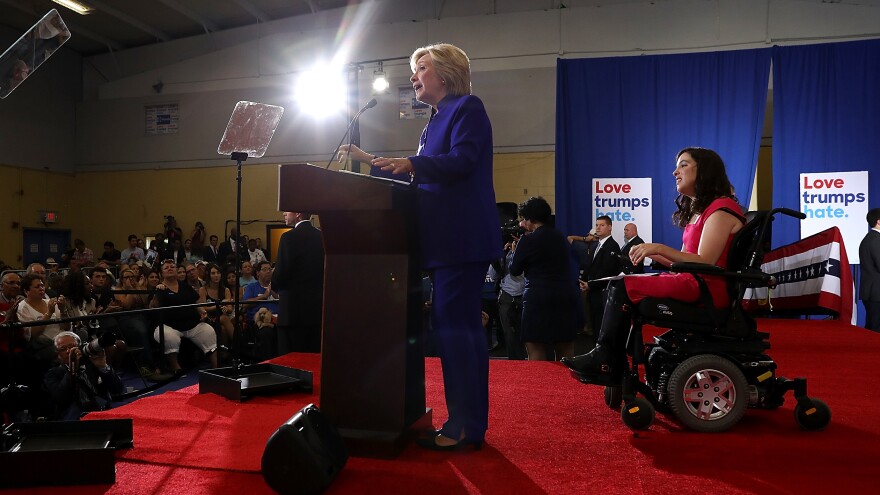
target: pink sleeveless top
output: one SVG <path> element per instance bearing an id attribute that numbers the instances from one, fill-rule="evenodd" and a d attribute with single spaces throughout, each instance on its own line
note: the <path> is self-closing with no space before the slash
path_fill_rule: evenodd
<path id="1" fill-rule="evenodd" d="M 624 279 L 628 296 L 636 304 L 646 297 L 669 298 L 690 302 L 696 302 L 699 298 L 699 286 L 693 275 L 684 273 L 664 273 L 657 277 L 628 277 Z M 686 226 L 682 238 L 685 252 L 697 254 L 700 240 L 706 220 L 720 208 L 728 208 L 744 222 L 739 205 L 729 197 L 715 199 L 700 215 L 696 222 Z M 724 307 L 729 303 L 724 277 L 703 275 L 703 279 L 706 283 L 712 296 L 715 306 L 719 308 Z M 715 265 L 726 269 L 729 248 L 733 237 L 731 233 L 722 252 Z"/>

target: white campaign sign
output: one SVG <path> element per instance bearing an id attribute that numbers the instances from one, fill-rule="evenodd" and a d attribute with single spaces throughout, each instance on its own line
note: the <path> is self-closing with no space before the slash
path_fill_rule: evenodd
<path id="1" fill-rule="evenodd" d="M 859 264 L 858 247 L 867 230 L 866 216 L 868 209 L 868 171 L 856 171 L 852 172 L 800 173 L 800 211 L 806 214 L 806 218 L 801 221 L 801 239 L 805 238 L 834 226 L 838 227 L 843 238 L 849 264 Z"/>
<path id="2" fill-rule="evenodd" d="M 623 229 L 626 224 L 633 223 L 637 226 L 639 236 L 646 242 L 652 242 L 652 213 L 653 209 L 652 178 L 594 178 L 592 192 L 593 226 L 597 217 L 604 215 L 610 216 L 612 223 L 612 236 L 621 246 L 624 242 Z"/>

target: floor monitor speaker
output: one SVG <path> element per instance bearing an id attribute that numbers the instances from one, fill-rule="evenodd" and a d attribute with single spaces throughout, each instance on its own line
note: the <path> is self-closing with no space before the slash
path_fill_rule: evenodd
<path id="1" fill-rule="evenodd" d="M 270 436 L 263 454 L 261 463 L 264 479 L 271 488 L 282 494 L 308 494 L 319 493 L 327 488 L 345 465 L 348 457 L 347 450 L 340 434 L 323 413 L 313 404 L 309 404 L 284 423 Z"/>

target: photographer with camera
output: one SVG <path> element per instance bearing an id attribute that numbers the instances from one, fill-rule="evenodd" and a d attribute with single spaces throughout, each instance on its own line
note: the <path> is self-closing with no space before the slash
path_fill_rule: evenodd
<path id="1" fill-rule="evenodd" d="M 201 258 L 204 258 L 203 251 L 206 239 L 206 233 L 204 224 L 200 221 L 197 221 L 190 235 L 189 239 L 191 242 L 191 248 L 192 252 Z"/>
<path id="2" fill-rule="evenodd" d="M 180 241 L 182 246 L 183 240 L 183 235 L 182 230 L 177 224 L 175 217 L 171 215 L 165 215 L 164 232 L 165 238 L 170 246 L 175 240 Z"/>
<path id="3" fill-rule="evenodd" d="M 43 380 L 43 385 L 55 409 L 54 419 L 63 420 L 75 420 L 87 412 L 109 409 L 112 398 L 110 394 L 123 392 L 123 384 L 107 362 L 105 349 L 116 344 L 116 336 L 111 332 L 106 332 L 100 337 L 83 346 L 78 335 L 72 332 L 66 331 L 55 335 L 54 344 L 59 364 L 48 371 Z"/>

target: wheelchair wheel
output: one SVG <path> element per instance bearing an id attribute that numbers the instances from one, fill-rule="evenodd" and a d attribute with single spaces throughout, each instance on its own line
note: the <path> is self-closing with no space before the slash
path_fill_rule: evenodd
<path id="1" fill-rule="evenodd" d="M 673 370 L 668 381 L 669 406 L 678 419 L 689 428 L 701 432 L 719 432 L 727 430 L 740 420 L 748 405 L 747 380 L 738 366 L 728 359 L 713 354 L 702 354 L 690 357 Z"/>
<path id="2" fill-rule="evenodd" d="M 831 417 L 831 413 L 830 409 L 824 401 L 814 398 L 810 398 L 811 406 L 804 406 L 800 403 L 795 405 L 794 413 L 796 421 L 801 428 L 809 431 L 822 429 L 829 424 Z"/>
<path id="3" fill-rule="evenodd" d="M 617 386 L 606 386 L 604 389 L 604 396 L 605 404 L 610 408 L 614 410 L 619 410 L 622 400 L 622 391 L 621 387 Z"/>
<path id="4" fill-rule="evenodd" d="M 655 417 L 655 411 L 653 406 L 648 400 L 639 397 L 625 403 L 621 411 L 621 417 L 624 424 L 630 429 L 635 431 L 647 429 L 652 425 Z"/>

